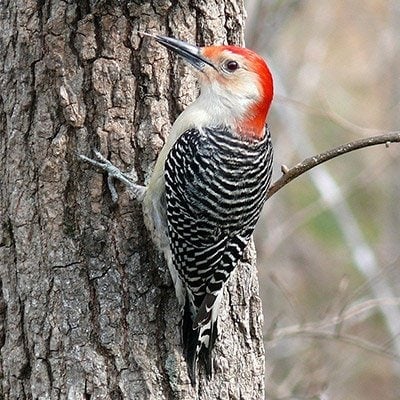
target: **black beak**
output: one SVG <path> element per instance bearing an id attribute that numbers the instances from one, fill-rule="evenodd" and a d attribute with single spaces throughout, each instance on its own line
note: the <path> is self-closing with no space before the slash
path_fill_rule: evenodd
<path id="1" fill-rule="evenodd" d="M 172 38 L 164 36 L 159 35 L 155 35 L 143 32 L 138 32 L 144 35 L 154 38 L 156 41 L 179 55 L 186 61 L 196 68 L 197 70 L 202 71 L 205 69 L 206 65 L 211 66 L 213 69 L 218 70 L 211 61 L 204 57 L 200 53 L 200 48 L 189 44 L 185 42 Z"/>

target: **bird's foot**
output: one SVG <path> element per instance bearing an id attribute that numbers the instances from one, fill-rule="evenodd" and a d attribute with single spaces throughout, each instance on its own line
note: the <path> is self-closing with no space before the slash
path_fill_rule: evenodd
<path id="1" fill-rule="evenodd" d="M 94 153 L 97 159 L 92 159 L 84 155 L 78 155 L 80 159 L 91 164 L 104 171 L 108 173 L 107 179 L 107 183 L 111 194 L 112 200 L 115 204 L 118 200 L 118 194 L 114 184 L 114 179 L 121 181 L 128 189 L 137 201 L 142 201 L 147 187 L 136 184 L 132 181 L 127 174 L 123 173 L 120 169 L 115 166 L 108 160 L 98 151 L 94 149 Z"/>

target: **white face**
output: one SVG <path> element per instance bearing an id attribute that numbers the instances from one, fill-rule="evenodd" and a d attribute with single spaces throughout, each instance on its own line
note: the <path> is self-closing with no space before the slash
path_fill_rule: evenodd
<path id="1" fill-rule="evenodd" d="M 236 99 L 241 98 L 257 102 L 261 97 L 261 90 L 257 74 L 250 70 L 248 66 L 248 61 L 243 56 L 224 50 L 220 54 L 216 60 L 212 60 L 218 71 L 208 66 L 205 68 L 204 72 L 199 74 L 199 80 L 203 88 L 211 91 L 218 95 L 226 97 L 233 97 Z"/>
<path id="2" fill-rule="evenodd" d="M 231 127 L 240 135 L 252 138 L 260 138 L 264 136 L 266 119 L 273 94 L 273 86 L 272 77 L 265 62 L 260 56 L 248 49 L 231 46 L 211 46 L 199 49 L 201 57 L 209 61 L 202 64 L 198 75 L 201 88 L 200 97 L 179 116 L 174 125 L 173 130 L 177 135 L 190 127 L 215 126 L 226 126 Z"/>
<path id="3" fill-rule="evenodd" d="M 262 98 L 258 75 L 248 68 L 248 61 L 243 56 L 233 53 L 228 50 L 223 50 L 216 59 L 211 59 L 217 70 L 207 66 L 204 71 L 199 73 L 199 81 L 201 85 L 201 94 L 198 100 L 205 102 L 205 106 L 210 114 L 217 116 L 223 115 L 232 120 L 226 121 L 231 125 L 236 121 L 241 119 L 249 110 L 253 104 L 258 102 Z"/>

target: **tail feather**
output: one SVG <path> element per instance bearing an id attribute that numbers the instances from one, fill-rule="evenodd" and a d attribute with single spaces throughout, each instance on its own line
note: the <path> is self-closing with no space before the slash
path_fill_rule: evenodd
<path id="1" fill-rule="evenodd" d="M 211 379 L 213 374 L 212 350 L 215 344 L 216 339 L 218 335 L 217 320 L 213 322 L 211 320 L 206 326 L 199 328 L 201 332 L 200 336 L 206 338 L 207 342 L 203 343 L 199 351 L 199 357 L 203 362 L 205 367 L 207 378 Z"/>
<path id="2" fill-rule="evenodd" d="M 182 331 L 182 335 L 184 354 L 187 363 L 188 373 L 192 386 L 195 386 L 196 382 L 197 370 L 197 359 L 198 355 L 197 348 L 199 340 L 199 329 L 193 330 L 193 318 L 188 299 L 187 298 L 185 305 L 183 318 Z"/>
<path id="3" fill-rule="evenodd" d="M 208 323 L 211 319 L 214 305 L 218 297 L 210 293 L 207 293 L 204 298 L 193 322 L 193 328 L 196 329 L 199 327 L 207 325 Z"/>
<path id="4" fill-rule="evenodd" d="M 221 296 L 215 296 L 210 294 L 210 298 L 206 295 L 196 315 L 194 317 L 188 297 L 185 305 L 183 318 L 182 333 L 184 352 L 188 368 L 188 373 L 193 387 L 196 384 L 198 359 L 200 358 L 204 364 L 207 378 L 211 378 L 213 373 L 212 352 L 218 334 L 217 319 L 219 304 Z M 212 295 L 212 303 L 210 299 Z"/>

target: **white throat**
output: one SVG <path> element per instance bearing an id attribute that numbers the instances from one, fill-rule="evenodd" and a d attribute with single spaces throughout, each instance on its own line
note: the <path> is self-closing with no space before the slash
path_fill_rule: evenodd
<path id="1" fill-rule="evenodd" d="M 194 127 L 199 128 L 207 126 L 235 126 L 237 122 L 241 120 L 248 112 L 253 103 L 259 99 L 258 88 L 250 88 L 239 95 L 226 90 L 226 88 L 222 88 L 218 82 L 203 85 L 201 92 L 198 98 L 182 112 L 175 122 L 172 129 L 172 134 L 179 136 L 182 133 L 188 129 Z"/>

